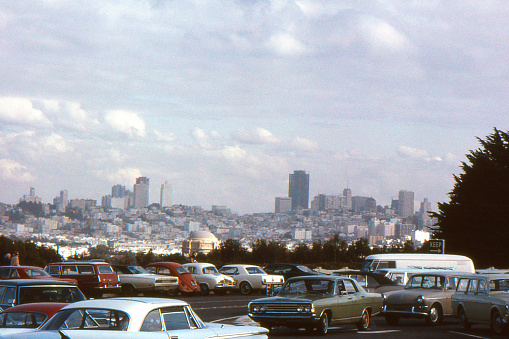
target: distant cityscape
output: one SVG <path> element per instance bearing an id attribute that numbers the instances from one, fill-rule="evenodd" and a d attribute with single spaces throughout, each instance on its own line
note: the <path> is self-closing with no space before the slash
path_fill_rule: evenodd
<path id="1" fill-rule="evenodd" d="M 302 170 L 296 170 L 289 176 L 287 197 L 275 197 L 274 212 L 239 215 L 231 212 L 227 206 L 212 205 L 211 211 L 196 206 L 172 205 L 172 185 L 167 181 L 160 185 L 160 198 L 158 203 L 149 203 L 150 180 L 146 177 L 137 178 L 131 191 L 121 184 L 111 187 L 111 193 L 102 197 L 100 206 L 94 199 L 68 199 L 68 190 L 61 190 L 51 203 L 43 203 L 33 187 L 19 199 L 19 205 L 0 204 L 0 235 L 17 239 L 30 239 L 37 244 L 55 248 L 65 258 L 75 255 L 87 254 L 90 246 L 105 245 L 116 251 L 146 252 L 150 250 L 157 254 L 208 252 L 227 239 L 238 239 L 247 249 L 253 241 L 260 239 L 282 242 L 291 250 L 300 243 L 310 244 L 319 240 L 325 240 L 336 235 L 350 244 L 360 238 L 366 238 L 370 246 L 394 246 L 410 241 L 417 247 L 430 238 L 430 227 L 437 222 L 430 217 L 431 204 L 426 198 L 421 202 L 419 210 L 414 212 L 414 192 L 403 190 L 399 191 L 397 200 L 393 199 L 390 206 L 379 206 L 373 197 L 353 196 L 350 188 L 345 188 L 341 195 L 318 194 L 309 201 L 309 174 Z M 23 211 L 21 205 L 40 207 L 40 215 Z"/>

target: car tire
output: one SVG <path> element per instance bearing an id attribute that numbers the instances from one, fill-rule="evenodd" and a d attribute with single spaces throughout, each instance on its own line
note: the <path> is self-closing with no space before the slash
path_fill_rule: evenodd
<path id="1" fill-rule="evenodd" d="M 134 286 L 130 284 L 126 284 L 121 286 L 121 291 L 124 296 L 134 296 L 136 295 L 136 291 Z"/>
<path id="2" fill-rule="evenodd" d="M 395 315 L 387 315 L 386 314 L 385 319 L 388 325 L 394 326 L 398 324 L 399 320 L 399 316 Z"/>
<path id="3" fill-rule="evenodd" d="M 491 316 L 491 320 L 490 325 L 491 331 L 496 334 L 500 334 L 504 333 L 506 329 L 504 324 L 503 319 L 498 311 L 494 311 Z"/>
<path id="4" fill-rule="evenodd" d="M 240 289 L 241 294 L 246 295 L 247 295 L 251 294 L 252 290 L 252 289 L 251 285 L 247 282 L 242 282 L 239 287 Z"/>
<path id="5" fill-rule="evenodd" d="M 210 290 L 207 284 L 201 284 L 200 287 L 200 294 L 203 296 L 205 296 L 209 295 L 210 291 Z"/>
<path id="6" fill-rule="evenodd" d="M 317 326 L 316 329 L 319 335 L 326 335 L 328 331 L 328 316 L 326 312 L 324 312 L 320 318 Z"/>
<path id="7" fill-rule="evenodd" d="M 429 325 L 438 325 L 442 322 L 443 318 L 443 314 L 442 309 L 439 305 L 435 304 L 431 306 L 431 307 L 426 318 L 426 323 Z"/>
<path id="8" fill-rule="evenodd" d="M 368 310 L 366 308 L 362 313 L 360 321 L 356 324 L 358 330 L 360 331 L 364 331 L 368 330 L 370 322 L 370 314 Z"/>
<path id="9" fill-rule="evenodd" d="M 458 316 L 459 324 L 462 329 L 466 330 L 470 329 L 471 325 L 469 322 L 463 307 L 460 307 L 458 311 Z"/>

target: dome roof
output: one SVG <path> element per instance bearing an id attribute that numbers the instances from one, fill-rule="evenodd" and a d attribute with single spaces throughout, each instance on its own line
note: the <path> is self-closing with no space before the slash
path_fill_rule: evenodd
<path id="1" fill-rule="evenodd" d="M 207 231 L 192 231 L 194 232 L 190 232 L 188 239 L 209 239 L 217 241 L 217 240 L 216 236 L 212 233 Z"/>

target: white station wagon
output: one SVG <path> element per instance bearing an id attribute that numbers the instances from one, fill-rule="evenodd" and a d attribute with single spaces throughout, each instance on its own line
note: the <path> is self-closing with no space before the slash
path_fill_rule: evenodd
<path id="1" fill-rule="evenodd" d="M 133 298 L 113 298 L 89 300 L 70 304 L 59 311 L 47 322 L 40 329 L 23 333 L 23 338 L 35 338 L 39 339 L 62 338 L 84 339 L 96 338 L 107 339 L 111 338 L 120 339 L 124 338 L 157 339 L 179 338 L 194 339 L 217 338 L 234 338 L 238 337 L 256 339 L 267 338 L 268 329 L 256 326 L 238 326 L 210 323 L 204 323 L 194 312 L 186 301 L 159 298 L 135 297 Z M 19 334 L 5 335 L 5 338 L 19 338 Z"/>
<path id="2" fill-rule="evenodd" d="M 227 291 L 232 290 L 235 286 L 235 282 L 233 278 L 229 276 L 219 273 L 215 266 L 209 263 L 187 263 L 182 265 L 194 276 L 200 287 L 200 293 L 203 295 L 208 295 L 211 290 L 214 294 L 223 295 L 227 293 Z"/>
<path id="3" fill-rule="evenodd" d="M 232 277 L 235 281 L 236 287 L 241 293 L 246 295 L 254 291 L 268 290 L 284 284 L 284 277 L 281 275 L 271 275 L 266 273 L 263 269 L 258 266 L 253 265 L 235 264 L 225 265 L 220 268 L 219 272 Z"/>

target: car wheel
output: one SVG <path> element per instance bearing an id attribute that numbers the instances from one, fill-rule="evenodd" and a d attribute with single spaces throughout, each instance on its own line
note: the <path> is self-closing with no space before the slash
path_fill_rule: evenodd
<path id="1" fill-rule="evenodd" d="M 123 295 L 126 296 L 132 296 L 136 295 L 134 286 L 130 284 L 125 284 L 127 285 L 122 285 L 121 290 Z"/>
<path id="2" fill-rule="evenodd" d="M 461 328 L 466 330 L 470 329 L 471 325 L 469 322 L 464 310 L 461 306 L 458 311 L 458 317 Z"/>
<path id="3" fill-rule="evenodd" d="M 435 304 L 436 305 L 432 305 L 430 309 L 426 318 L 426 323 L 430 325 L 437 325 L 441 323 L 443 319 L 443 317 L 442 310 L 440 306 Z"/>
<path id="4" fill-rule="evenodd" d="M 388 325 L 394 326 L 398 324 L 399 320 L 399 316 L 393 315 L 387 315 L 386 314 L 385 319 Z"/>
<path id="5" fill-rule="evenodd" d="M 369 311 L 365 309 L 362 314 L 361 317 L 360 321 L 357 324 L 357 329 L 360 331 L 365 331 L 369 328 L 370 320 L 370 315 Z"/>
<path id="6" fill-rule="evenodd" d="M 328 331 L 328 317 L 327 313 L 323 313 L 321 317 L 320 318 L 317 328 L 316 328 L 319 334 L 322 335 L 326 335 Z"/>
<path id="7" fill-rule="evenodd" d="M 209 295 L 210 291 L 207 284 L 201 284 L 200 287 L 200 294 L 204 296 L 205 296 Z"/>
<path id="8" fill-rule="evenodd" d="M 244 295 L 248 295 L 251 294 L 252 290 L 252 289 L 251 285 L 247 282 L 242 282 L 239 287 L 240 288 L 240 292 Z"/>
<path id="9" fill-rule="evenodd" d="M 499 312 L 498 311 L 494 311 L 491 317 L 491 322 L 490 326 L 492 331 L 496 334 L 501 334 L 504 332 L 505 328 L 503 320 Z"/>

